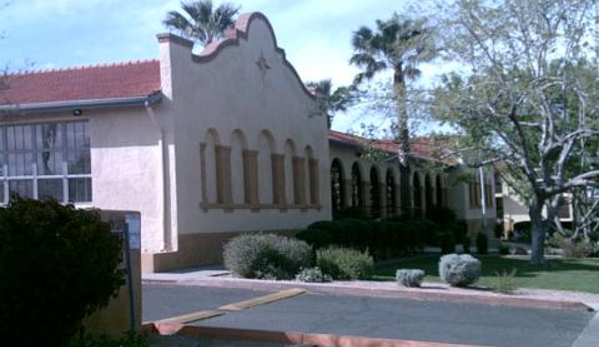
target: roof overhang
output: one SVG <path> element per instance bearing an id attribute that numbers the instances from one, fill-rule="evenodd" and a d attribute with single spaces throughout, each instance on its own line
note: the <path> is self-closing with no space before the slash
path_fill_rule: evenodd
<path id="1" fill-rule="evenodd" d="M 141 96 L 117 98 L 101 99 L 74 100 L 50 102 L 7 105 L 0 105 L 0 112 L 5 113 L 48 113 L 65 111 L 99 109 L 104 108 L 134 107 L 139 106 L 149 107 L 162 101 L 162 93 L 158 91 L 146 96 Z"/>

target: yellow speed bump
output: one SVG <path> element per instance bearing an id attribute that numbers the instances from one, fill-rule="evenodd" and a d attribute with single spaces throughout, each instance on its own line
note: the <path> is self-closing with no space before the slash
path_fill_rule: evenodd
<path id="1" fill-rule="evenodd" d="M 234 303 L 219 307 L 220 310 L 225 310 L 238 311 L 250 308 L 256 306 L 267 304 L 276 301 L 293 297 L 306 293 L 307 291 L 303 289 L 296 288 L 292 289 L 284 290 L 271 294 L 247 300 Z"/>
<path id="2" fill-rule="evenodd" d="M 158 323 L 177 324 L 184 324 L 200 320 L 216 317 L 224 314 L 224 312 L 213 310 L 208 310 L 206 311 L 200 311 L 178 316 L 173 317 L 158 321 Z"/>

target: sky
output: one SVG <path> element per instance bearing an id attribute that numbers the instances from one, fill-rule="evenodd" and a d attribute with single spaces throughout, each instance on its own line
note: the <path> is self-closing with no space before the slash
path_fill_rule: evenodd
<path id="1" fill-rule="evenodd" d="M 157 58 L 159 52 L 155 34 L 169 31 L 163 26 L 162 21 L 169 10 L 180 10 L 180 0 L 8 0 L 8 5 L 0 10 L 0 64 L 6 64 L 11 69 L 46 69 Z M 273 26 L 279 46 L 285 50 L 287 58 L 294 66 L 304 82 L 331 78 L 335 86 L 350 84 L 359 69 L 348 64 L 352 54 L 351 39 L 352 33 L 363 25 L 373 27 L 376 19 L 387 19 L 395 11 L 406 14 L 405 1 L 391 0 L 241 0 L 231 2 L 241 6 L 241 12 L 259 11 L 265 14 Z M 354 109 L 346 114 L 337 115 L 333 124 L 334 129 L 344 131 L 357 128 L 360 123 L 369 121 Z M 433 80 L 436 68 L 431 64 L 423 66 L 425 84 Z M 217 6 L 222 1 L 214 1 Z"/>

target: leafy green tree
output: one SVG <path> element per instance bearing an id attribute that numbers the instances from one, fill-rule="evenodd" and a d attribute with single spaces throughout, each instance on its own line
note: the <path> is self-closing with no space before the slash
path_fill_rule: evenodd
<path id="1" fill-rule="evenodd" d="M 460 0 L 450 3 L 442 3 L 438 13 L 442 13 L 446 36 L 444 40 L 448 57 L 460 63 L 463 71 L 445 76 L 443 85 L 435 91 L 431 112 L 439 119 L 453 125 L 462 136 L 456 150 L 469 165 L 480 166 L 501 162 L 503 173 L 512 177 L 507 182 L 523 196 L 529 208 L 532 230 L 532 263 L 544 263 L 544 243 L 550 224 L 543 212 L 557 197 L 582 187 L 597 187 L 599 170 L 588 166 L 575 167 L 572 160 L 584 151 L 581 143 L 596 140 L 599 135 L 599 94 L 595 78 L 589 78 L 589 63 L 591 70 L 599 68 L 592 58 L 591 41 L 598 19 L 598 1 L 576 0 L 545 0 L 533 1 L 503 0 L 492 2 L 481 0 Z"/>
<path id="2" fill-rule="evenodd" d="M 406 201 L 410 201 L 410 193 L 407 188 L 410 184 L 410 167 L 408 159 L 410 152 L 410 138 L 408 126 L 408 113 L 406 100 L 407 90 L 407 82 L 418 78 L 422 74 L 418 67 L 420 63 L 429 61 L 437 56 L 438 50 L 435 44 L 433 32 L 424 20 L 414 20 L 400 17 L 396 12 L 389 20 L 377 20 L 375 30 L 365 26 L 360 27 L 353 35 L 352 42 L 354 52 L 349 63 L 364 69 L 355 77 L 354 84 L 356 85 L 373 78 L 378 74 L 389 69 L 393 71 L 393 83 L 394 95 L 397 102 L 397 123 L 399 147 L 398 155 L 401 175 L 401 189 L 400 194 L 403 208 L 407 207 Z"/>
<path id="3" fill-rule="evenodd" d="M 168 28 L 177 30 L 183 35 L 197 42 L 201 43 L 204 47 L 212 42 L 221 38 L 226 29 L 233 27 L 235 20 L 240 8 L 228 3 L 222 4 L 215 9 L 211 0 L 199 0 L 190 2 L 181 2 L 183 13 L 175 11 L 170 11 L 163 22 Z"/>
<path id="4" fill-rule="evenodd" d="M 353 99 L 352 88 L 348 87 L 339 87 L 334 90 L 330 79 L 324 79 L 317 82 L 308 82 L 306 85 L 314 90 L 318 107 L 318 113 L 327 116 L 327 124 L 329 129 L 331 128 L 334 115 L 338 112 L 342 112 L 346 111 L 348 106 L 352 103 Z"/>

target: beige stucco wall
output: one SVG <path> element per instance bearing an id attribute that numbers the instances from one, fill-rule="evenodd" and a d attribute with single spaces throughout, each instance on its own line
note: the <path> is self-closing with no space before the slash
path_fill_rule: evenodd
<path id="1" fill-rule="evenodd" d="M 277 51 L 270 25 L 261 18 L 251 21 L 247 39 L 240 38 L 237 45 L 230 45 L 220 50 L 212 60 L 201 62 L 192 60 L 191 48 L 167 41 L 161 44 L 170 46 L 171 62 L 173 112 L 175 139 L 177 222 L 177 234 L 185 234 L 258 230 L 303 228 L 312 221 L 329 217 L 327 180 L 328 174 L 328 146 L 326 140 L 326 119 L 314 115 L 314 100 L 305 93 L 302 83 L 288 66 L 283 55 Z M 260 150 L 259 138 L 262 131 L 267 130 L 274 139 L 274 153 L 283 154 L 285 140 L 293 141 L 296 155 L 304 156 L 306 146 L 311 146 L 314 158 L 319 159 L 320 199 L 320 208 L 298 208 L 290 207 L 283 211 L 279 208 L 265 208 L 253 209 L 238 207 L 232 209 L 218 208 L 200 208 L 202 194 L 201 183 L 200 143 L 205 142 L 209 129 L 215 134 L 220 145 L 230 147 L 233 133 L 241 131 L 245 140 L 245 149 Z M 206 163 L 206 171 L 210 178 L 215 174 L 214 161 Z M 257 63 L 262 56 L 270 68 L 264 71 L 260 70 Z M 262 176 L 258 182 L 268 184 Z"/>
<path id="2" fill-rule="evenodd" d="M 101 209 L 114 210 L 130 210 L 139 211 L 141 215 L 142 235 L 142 251 L 159 251 L 165 248 L 163 233 L 163 217 L 160 192 L 162 181 L 160 166 L 160 160 L 161 152 L 159 144 L 159 132 L 152 122 L 146 110 L 142 107 L 127 109 L 110 109 L 87 112 L 90 126 L 92 182 L 93 206 Z"/>

